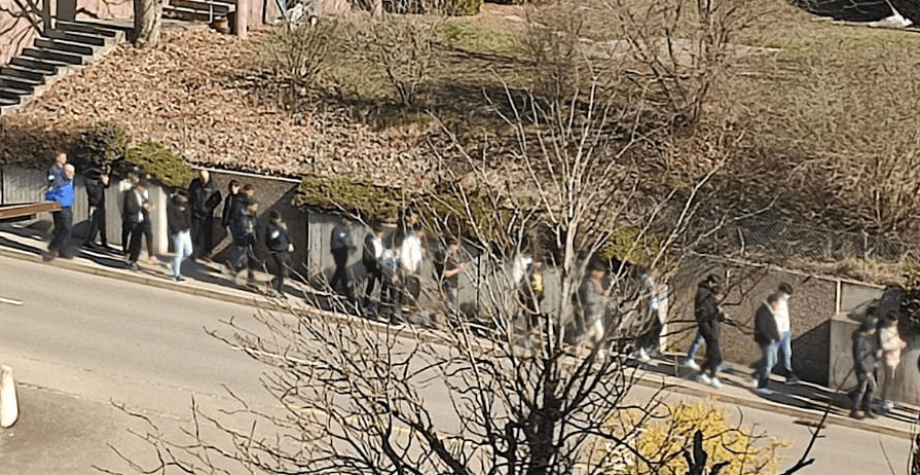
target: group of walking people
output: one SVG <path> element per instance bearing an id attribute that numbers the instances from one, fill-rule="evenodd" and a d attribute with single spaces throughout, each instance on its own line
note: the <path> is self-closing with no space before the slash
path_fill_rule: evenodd
<path id="1" fill-rule="evenodd" d="M 253 185 L 230 180 L 225 199 L 213 183 L 208 170 L 200 170 L 187 188 L 175 189 L 167 201 L 166 218 L 174 253 L 170 266 L 170 277 L 177 282 L 185 282 L 181 267 L 187 259 L 209 259 L 213 249 L 218 207 L 223 206 L 219 217 L 221 225 L 232 238 L 230 259 L 225 263 L 234 279 L 245 269 L 248 283 L 255 284 L 254 270 L 264 265 L 256 255 L 258 202 Z M 136 271 L 140 269 L 138 263 L 143 245 L 147 246 L 147 263 L 156 264 L 151 216 L 155 208 L 148 190 L 150 176 L 144 176 L 139 168 L 132 166 L 118 185 L 122 226 L 120 251 L 129 269 Z M 49 261 L 61 255 L 70 241 L 73 227 L 74 179 L 76 171 L 65 153 L 58 153 L 47 175 L 46 200 L 59 202 L 60 210 L 53 212 L 54 230 L 44 260 Z M 117 252 L 108 245 L 106 223 L 106 191 L 110 186 L 111 172 L 93 166 L 83 173 L 89 211 L 89 229 L 83 237 L 83 247 L 100 252 Z M 265 245 L 274 264 L 273 294 L 284 295 L 284 279 L 289 273 L 294 245 L 286 224 L 277 211 L 272 210 L 263 233 Z"/>

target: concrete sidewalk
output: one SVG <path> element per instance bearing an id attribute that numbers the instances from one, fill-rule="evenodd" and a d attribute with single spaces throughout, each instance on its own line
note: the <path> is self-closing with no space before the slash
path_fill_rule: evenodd
<path id="1" fill-rule="evenodd" d="M 899 405 L 891 414 L 874 419 L 856 420 L 848 417 L 850 403 L 845 390 L 838 391 L 809 383 L 789 387 L 777 378 L 771 384 L 774 394 L 766 397 L 759 395 L 748 380 L 749 368 L 731 368 L 720 376 L 725 386 L 720 390 L 692 381 L 693 371 L 678 364 L 679 355 L 669 355 L 662 359 L 636 366 L 632 371 L 637 383 L 649 387 L 658 387 L 670 392 L 708 398 L 724 404 L 753 408 L 787 415 L 802 424 L 816 426 L 826 410 L 830 410 L 825 424 L 854 428 L 897 437 L 912 438 L 919 408 Z M 161 258 L 156 265 L 141 263 L 142 270 L 137 273 L 126 268 L 123 259 L 117 253 L 101 253 L 82 250 L 71 259 L 59 258 L 45 264 L 77 271 L 214 299 L 271 310 L 286 310 L 303 304 L 302 300 L 289 296 L 286 301 L 270 297 L 260 290 L 267 290 L 268 274 L 257 272 L 257 280 L 263 284 L 256 290 L 232 281 L 230 275 L 222 272 L 222 265 L 211 263 L 193 263 L 187 261 L 183 267 L 188 280 L 181 283 L 172 281 L 169 276 L 168 258 Z M 2 224 L 0 228 L 0 255 L 10 258 L 39 262 L 48 240 L 44 233 L 30 226 Z M 304 285 L 291 281 L 292 295 L 304 295 L 312 291 Z M 423 338 L 438 338 L 437 332 L 421 329 L 414 333 Z M 335 314 L 344 321 L 358 317 Z"/>

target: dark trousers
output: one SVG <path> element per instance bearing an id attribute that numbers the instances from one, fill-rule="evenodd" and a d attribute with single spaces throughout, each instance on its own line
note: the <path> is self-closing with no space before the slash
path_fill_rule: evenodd
<path id="1" fill-rule="evenodd" d="M 252 244 L 241 245 L 234 243 L 230 259 L 231 267 L 233 273 L 238 273 L 245 267 L 247 271 L 247 280 L 252 281 L 256 278 L 254 272 L 258 263 L 258 259 L 253 248 Z"/>
<path id="2" fill-rule="evenodd" d="M 142 229 L 144 225 L 143 223 L 138 223 L 129 221 L 125 221 L 123 224 L 123 235 L 128 234 L 130 238 L 127 249 L 129 255 L 128 259 L 130 263 L 136 263 L 138 259 L 142 245 L 143 233 Z M 124 227 L 128 228 L 126 233 Z"/>
<path id="3" fill-rule="evenodd" d="M 90 217 L 90 227 L 86 239 L 86 243 L 94 243 L 98 233 L 100 236 L 102 245 L 107 246 L 106 214 L 105 207 L 95 207 Z"/>
<path id="4" fill-rule="evenodd" d="M 198 258 L 207 257 L 213 248 L 213 233 L 214 219 L 211 215 L 204 217 L 193 217 L 191 224 L 191 234 L 194 252 L 193 257 Z"/>
<path id="5" fill-rule="evenodd" d="M 289 274 L 291 258 L 290 254 L 286 252 L 272 252 L 271 256 L 276 266 L 275 272 L 275 276 L 273 280 L 273 288 L 278 292 L 283 294 L 283 286 L 285 277 Z"/>
<path id="6" fill-rule="evenodd" d="M 394 319 L 401 320 L 403 307 L 402 302 L 402 298 L 404 291 L 402 283 L 397 277 L 392 278 L 384 277 L 381 282 L 382 283 L 381 292 L 381 303 L 384 308 L 384 313 Z"/>
<path id="7" fill-rule="evenodd" d="M 71 207 L 65 207 L 60 210 L 52 213 L 54 228 L 51 242 L 49 244 L 48 249 L 53 252 L 61 252 L 69 243 L 73 226 L 73 216 Z"/>
<path id="8" fill-rule="evenodd" d="M 143 235 L 145 239 L 147 250 L 148 256 L 152 257 L 154 255 L 153 250 L 153 240 L 152 227 L 151 223 L 149 219 L 145 219 L 140 226 L 140 230 Z"/>
<path id="9" fill-rule="evenodd" d="M 123 254 L 128 255 L 130 252 L 130 243 L 132 235 L 132 230 L 135 228 L 136 224 L 129 220 L 123 220 L 122 225 L 121 242 L 122 244 Z"/>
<path id="10" fill-rule="evenodd" d="M 330 283 L 331 290 L 335 292 L 339 284 L 341 284 L 345 294 L 350 296 L 352 291 L 348 276 L 347 268 L 348 252 L 348 248 L 336 249 L 331 250 L 335 265 L 335 270 Z"/>
<path id="11" fill-rule="evenodd" d="M 876 378 L 874 373 L 856 372 L 858 382 L 853 402 L 852 410 L 854 411 L 862 409 L 867 412 L 870 411 L 873 398 L 877 388 Z"/>
<path id="12" fill-rule="evenodd" d="M 381 270 L 377 265 L 369 266 L 365 265 L 367 270 L 365 292 L 363 300 L 363 306 L 367 308 L 370 304 L 371 296 L 374 290 L 376 282 L 380 282 L 382 284 L 383 275 Z"/>
<path id="13" fill-rule="evenodd" d="M 717 377 L 718 369 L 722 362 L 722 357 L 720 349 L 719 340 L 717 336 L 713 335 L 708 336 L 704 335 L 704 340 L 706 344 L 706 361 L 701 367 L 701 373 L 705 374 L 708 371 L 712 377 Z"/>

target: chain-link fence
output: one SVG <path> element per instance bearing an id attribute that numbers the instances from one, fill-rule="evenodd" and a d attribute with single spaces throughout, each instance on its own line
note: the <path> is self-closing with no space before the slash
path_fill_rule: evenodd
<path id="1" fill-rule="evenodd" d="M 697 250 L 704 253 L 735 256 L 771 261 L 799 258 L 817 262 L 839 261 L 851 258 L 884 262 L 899 262 L 909 257 L 918 255 L 918 248 L 915 244 L 863 233 L 830 230 L 761 217 L 729 219 L 713 230 L 698 235 Z"/>

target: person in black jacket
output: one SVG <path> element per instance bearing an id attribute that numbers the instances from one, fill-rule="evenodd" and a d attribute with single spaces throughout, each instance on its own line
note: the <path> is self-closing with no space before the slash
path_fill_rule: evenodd
<path id="1" fill-rule="evenodd" d="M 381 288 L 383 285 L 383 270 L 380 265 L 380 261 L 382 257 L 384 249 L 383 239 L 384 235 L 383 227 L 376 222 L 371 225 L 372 232 L 368 233 L 365 237 L 362 253 L 362 263 L 365 268 L 367 281 L 365 288 L 365 292 L 362 304 L 366 315 L 370 316 L 374 314 L 374 310 L 371 305 L 371 297 L 377 282 L 381 282 Z"/>
<path id="2" fill-rule="evenodd" d="M 175 254 L 172 265 L 172 278 L 177 282 L 182 282 L 186 280 L 181 274 L 181 265 L 185 258 L 191 255 L 193 251 L 192 241 L 190 233 L 192 219 L 192 215 L 189 203 L 188 193 L 184 190 L 180 189 L 171 199 L 167 207 L 167 220 L 169 231 L 173 240 Z"/>
<path id="3" fill-rule="evenodd" d="M 777 327 L 774 312 L 780 305 L 779 295 L 771 292 L 755 313 L 754 340 L 759 344 L 762 354 L 761 365 L 754 374 L 757 381 L 757 391 L 762 394 L 772 394 L 768 387 L 770 374 L 776 362 L 778 346 L 781 337 Z"/>
<path id="4" fill-rule="evenodd" d="M 698 289 L 695 299 L 695 316 L 699 330 L 702 335 L 707 347 L 706 354 L 707 360 L 701 367 L 696 380 L 710 385 L 717 389 L 721 388 L 722 384 L 718 377 L 719 366 L 722 362 L 719 340 L 720 334 L 720 322 L 724 317 L 718 303 L 721 297 L 721 280 L 716 274 L 711 274 L 698 285 Z"/>
<path id="5" fill-rule="evenodd" d="M 266 227 L 265 238 L 266 245 L 276 266 L 275 278 L 273 280 L 273 287 L 278 296 L 283 297 L 284 295 L 283 286 L 284 280 L 289 272 L 291 259 L 291 255 L 294 251 L 293 241 L 288 231 L 287 224 L 282 220 L 279 211 L 272 210 L 270 213 L 270 220 Z"/>
<path id="6" fill-rule="evenodd" d="M 259 203 L 254 198 L 247 201 L 247 206 L 237 219 L 231 221 L 231 227 L 234 245 L 232 254 L 228 265 L 234 277 L 245 267 L 247 271 L 247 282 L 251 285 L 255 283 L 254 269 L 257 264 L 257 258 L 255 254 L 257 214 Z"/>
<path id="7" fill-rule="evenodd" d="M 215 188 L 207 170 L 199 170 L 198 177 L 191 182 L 188 191 L 192 214 L 191 229 L 191 234 L 194 250 L 193 258 L 202 258 L 208 256 L 213 246 L 213 239 L 214 211 L 221 202 L 221 192 Z"/>
<path id="8" fill-rule="evenodd" d="M 97 234 L 100 235 L 101 249 L 108 249 L 106 224 L 105 191 L 109 186 L 109 175 L 99 168 L 93 168 L 87 172 L 85 183 L 87 195 L 90 218 L 90 227 L 85 242 L 86 247 L 96 248 L 97 246 L 95 242 Z"/>
<path id="9" fill-rule="evenodd" d="M 146 189 L 146 183 L 142 181 L 138 181 L 130 190 L 126 191 L 124 196 L 123 217 L 123 225 L 127 227 L 127 231 L 130 237 L 130 241 L 127 247 L 128 259 L 128 267 L 136 272 L 139 269 L 137 263 L 142 243 L 143 235 L 142 227 L 147 219 L 147 214 L 144 208 L 145 201 L 144 196 Z"/>
<path id="10" fill-rule="evenodd" d="M 222 211 L 222 216 L 221 223 L 224 228 L 229 230 L 232 216 L 232 212 L 236 209 L 236 202 L 240 196 L 241 185 L 239 181 L 235 179 L 231 179 L 228 185 L 228 194 L 225 199 Z"/>
<path id="11" fill-rule="evenodd" d="M 347 269 L 347 264 L 350 250 L 354 249 L 351 236 L 351 220 L 344 216 L 333 229 L 331 233 L 330 243 L 331 251 L 335 266 L 335 270 L 330 283 L 331 291 L 336 292 L 340 284 L 344 294 L 351 300 L 354 300 L 352 285 L 350 281 Z"/>
<path id="12" fill-rule="evenodd" d="M 872 400 L 877 387 L 875 372 L 878 366 L 878 359 L 881 353 L 876 333 L 879 317 L 877 308 L 873 306 L 866 311 L 866 318 L 861 325 L 852 335 L 853 344 L 852 348 L 854 365 L 854 371 L 857 377 L 858 384 L 854 394 L 850 417 L 858 419 L 862 419 L 866 417 L 878 418 L 871 408 Z"/>

